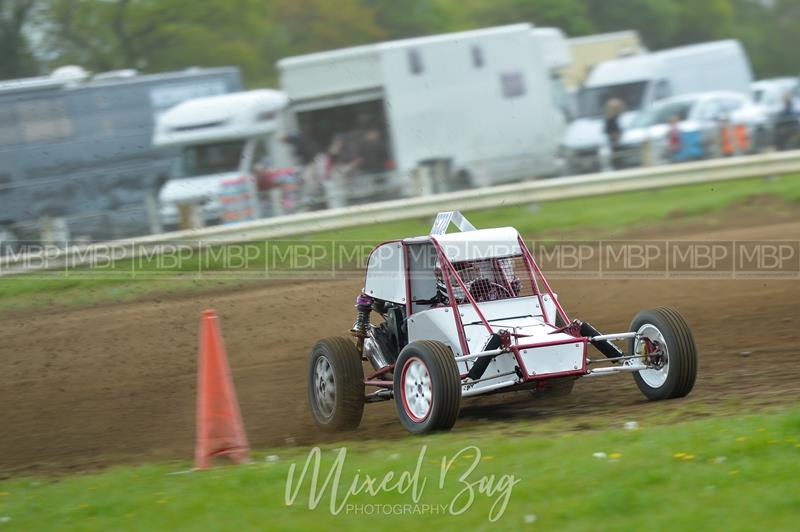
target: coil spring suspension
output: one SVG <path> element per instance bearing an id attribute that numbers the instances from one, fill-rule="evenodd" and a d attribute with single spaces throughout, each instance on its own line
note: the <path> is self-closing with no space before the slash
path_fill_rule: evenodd
<path id="1" fill-rule="evenodd" d="M 360 352 L 362 348 L 364 340 L 367 336 L 367 333 L 370 322 L 369 318 L 373 302 L 373 298 L 364 294 L 360 294 L 356 299 L 356 304 L 355 306 L 357 310 L 356 320 L 351 330 L 351 334 L 357 338 L 357 346 Z"/>

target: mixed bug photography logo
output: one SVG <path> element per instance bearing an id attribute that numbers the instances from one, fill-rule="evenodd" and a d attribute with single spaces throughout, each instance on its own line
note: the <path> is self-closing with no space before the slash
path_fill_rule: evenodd
<path id="1" fill-rule="evenodd" d="M 370 516 L 439 514 L 457 516 L 467 513 L 482 499 L 490 504 L 487 517 L 490 522 L 497 522 L 506 512 L 514 487 L 522 480 L 512 474 L 480 474 L 477 470 L 482 462 L 482 452 L 477 446 L 467 446 L 450 456 L 442 456 L 438 461 L 429 459 L 427 446 L 422 446 L 413 469 L 391 470 L 377 475 L 362 471 L 346 472 L 347 448 L 341 448 L 334 452 L 333 462 L 324 468 L 322 451 L 317 447 L 311 449 L 304 463 L 290 465 L 285 486 L 284 502 L 288 506 L 305 505 L 311 510 L 326 507 L 332 515 L 346 514 Z M 425 467 L 433 461 L 438 467 Z"/>

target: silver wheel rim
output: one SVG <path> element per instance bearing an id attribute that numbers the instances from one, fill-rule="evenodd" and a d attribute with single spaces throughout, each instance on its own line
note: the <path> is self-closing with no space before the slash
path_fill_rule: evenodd
<path id="1" fill-rule="evenodd" d="M 314 371 L 314 381 L 315 397 L 318 410 L 325 418 L 331 417 L 335 407 L 336 394 L 335 385 L 335 379 L 333 369 L 328 359 L 324 356 L 320 356 L 317 360 Z"/>
<path id="2" fill-rule="evenodd" d="M 665 384 L 669 371 L 669 355 L 667 346 L 664 337 L 658 328 L 651 324 L 644 324 L 637 331 L 639 335 L 647 338 L 652 341 L 657 342 L 662 351 L 663 361 L 662 367 L 655 369 L 646 369 L 638 372 L 643 381 L 651 388 L 659 388 Z M 644 351 L 642 344 L 645 342 L 641 339 L 636 339 L 635 352 Z"/>
<path id="3" fill-rule="evenodd" d="M 403 369 L 403 378 L 402 380 L 404 404 L 406 411 L 414 421 L 419 422 L 427 418 L 430 413 L 432 405 L 432 380 L 427 367 L 421 359 L 415 357 L 410 359 Z"/>

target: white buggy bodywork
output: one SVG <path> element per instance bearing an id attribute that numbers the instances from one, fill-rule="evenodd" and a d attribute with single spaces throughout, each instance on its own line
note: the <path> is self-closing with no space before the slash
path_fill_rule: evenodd
<path id="1" fill-rule="evenodd" d="M 460 398 L 500 391 L 523 389 L 539 390 L 560 383 L 570 385 L 577 377 L 632 372 L 641 391 L 650 399 L 681 397 L 690 392 L 695 379 L 697 354 L 689 327 L 675 310 L 662 308 L 639 312 L 629 331 L 603 335 L 587 323 L 570 320 L 517 230 L 511 227 L 477 230 L 458 212 L 439 213 L 430 235 L 386 242 L 374 248 L 369 258 L 364 288 L 357 301 L 358 316 L 351 332 L 358 339 L 356 345 L 340 339 L 323 339 L 312 352 L 309 398 L 315 418 L 322 427 L 354 428 L 360 421 L 363 403 L 394 398 L 401 421 L 411 433 L 450 429 L 457 418 Z M 357 382 L 351 375 L 357 371 L 353 357 L 372 363 L 374 371 Z M 374 310 L 385 318 L 381 325 L 370 324 L 369 316 Z M 336 366 L 347 367 L 338 378 L 351 384 L 343 388 L 336 382 Z M 611 343 L 621 340 L 628 341 L 628 353 Z M 590 344 L 605 356 L 589 357 Z M 461 232 L 446 233 L 452 222 Z M 336 413 L 339 400 L 347 413 Z M 379 388 L 364 397 L 365 387 Z M 347 391 L 349 399 L 340 398 Z"/>
<path id="2" fill-rule="evenodd" d="M 458 317 L 454 319 L 454 309 L 448 305 L 436 306 L 418 302 L 431 300 L 437 288 L 434 269 L 421 263 L 430 256 L 425 249 L 435 250 L 437 246 L 451 264 L 496 258 L 522 257 L 519 233 L 511 227 L 507 227 L 412 238 L 381 244 L 371 254 L 363 293 L 378 299 L 406 305 L 410 296 L 408 323 L 408 341 L 435 340 L 449 346 L 458 360 L 461 373 L 467 374 L 493 333 L 484 323 L 480 315 L 495 329 L 507 330 L 517 335 L 514 345 L 547 344 L 533 349 L 520 349 L 519 354 L 524 366 L 524 377 L 520 378 L 515 371 L 518 361 L 511 350 L 493 357 L 483 379 L 474 383 L 464 383 L 463 395 L 468 396 L 520 383 L 527 378 L 540 378 L 584 374 L 585 370 L 586 341 L 555 330 L 554 324 L 557 312 L 554 295 L 546 293 L 478 303 L 475 307 L 468 301 L 457 305 Z M 397 282 L 407 276 L 409 283 Z M 459 329 L 463 329 L 463 341 Z"/>

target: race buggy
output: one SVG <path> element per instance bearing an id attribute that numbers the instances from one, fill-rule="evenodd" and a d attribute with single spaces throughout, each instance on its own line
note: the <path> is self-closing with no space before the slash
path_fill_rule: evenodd
<path id="1" fill-rule="evenodd" d="M 457 211 L 438 214 L 430 235 L 386 242 L 375 247 L 369 257 L 363 292 L 356 299 L 357 316 L 349 338 L 337 337 L 320 340 L 312 349 L 308 375 L 308 396 L 313 417 L 321 428 L 335 430 L 355 429 L 360 423 L 365 403 L 393 399 L 402 424 L 411 433 L 450 430 L 456 421 L 462 398 L 515 390 L 570 392 L 575 379 L 629 372 L 644 395 L 653 401 L 687 396 L 695 382 L 698 358 L 692 332 L 679 313 L 667 307 L 641 311 L 632 321 L 629 332 L 602 334 L 588 323 L 570 319 L 517 231 L 511 227 L 477 230 Z M 368 361 L 373 369 L 365 376 L 362 361 Z M 589 345 L 605 356 L 589 356 Z M 446 233 L 452 222 L 461 232 Z M 370 321 L 373 314 L 382 318 L 377 326 Z M 615 342 L 626 342 L 622 349 Z"/>

